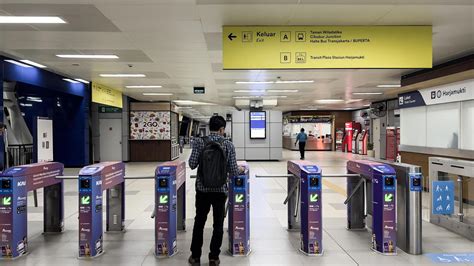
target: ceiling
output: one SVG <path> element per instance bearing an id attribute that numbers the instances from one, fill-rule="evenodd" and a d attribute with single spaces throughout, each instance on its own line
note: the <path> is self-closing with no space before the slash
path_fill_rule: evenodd
<path id="1" fill-rule="evenodd" d="M 277 108 L 284 111 L 305 108 L 332 109 L 359 108 L 372 101 L 384 99 L 389 95 L 355 96 L 351 92 L 384 92 L 376 84 L 399 84 L 401 75 L 415 71 L 395 69 L 372 70 L 368 69 L 293 70 L 277 71 L 272 70 L 222 71 L 222 25 L 433 25 L 433 55 L 434 65 L 474 52 L 474 0 L 240 0 L 17 0 L 0 0 L 0 15 L 51 15 L 63 17 L 69 23 L 53 25 L 0 25 L 0 52 L 21 59 L 28 59 L 45 65 L 51 70 L 72 77 L 95 81 L 115 88 L 136 99 L 145 101 L 168 100 L 189 100 L 209 102 L 217 105 L 195 107 L 182 111 L 194 117 L 206 117 L 216 112 L 224 113 L 233 109 L 235 102 L 234 96 L 245 96 L 249 93 L 236 93 L 235 90 L 263 89 L 298 89 L 299 93 L 283 93 L 288 97 L 279 99 Z M 120 58 L 115 60 L 85 59 L 64 59 L 54 56 L 61 53 L 116 54 Z M 273 80 L 279 77 L 286 80 L 315 80 L 310 84 L 287 84 L 237 85 L 234 81 L 263 80 Z M 147 78 L 102 78 L 99 73 L 145 73 Z M 146 89 L 126 89 L 125 85 L 160 85 L 164 88 Z M 316 104 L 315 100 L 328 98 L 345 100 L 337 104 Z M 193 86 L 206 86 L 205 95 L 193 95 Z M 172 96 L 143 96 L 144 92 L 174 93 Z"/>

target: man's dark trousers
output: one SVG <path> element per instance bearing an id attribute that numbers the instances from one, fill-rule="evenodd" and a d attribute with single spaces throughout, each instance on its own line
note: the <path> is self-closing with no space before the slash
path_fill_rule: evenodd
<path id="1" fill-rule="evenodd" d="M 303 159 L 305 158 L 305 146 L 306 142 L 301 142 L 300 140 L 299 144 L 300 158 Z"/>
<path id="2" fill-rule="evenodd" d="M 192 257 L 197 259 L 201 257 L 203 241 L 203 231 L 211 205 L 213 209 L 213 232 L 210 245 L 210 251 L 209 258 L 213 259 L 217 259 L 220 253 L 220 248 L 222 244 L 223 236 L 223 226 L 225 215 L 225 206 L 227 195 L 221 192 L 204 192 L 196 191 L 196 200 L 195 204 L 196 208 L 196 214 L 194 224 L 191 246 Z"/>

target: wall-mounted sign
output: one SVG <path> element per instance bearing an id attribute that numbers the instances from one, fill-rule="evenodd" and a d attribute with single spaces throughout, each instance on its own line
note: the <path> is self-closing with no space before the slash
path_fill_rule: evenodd
<path id="1" fill-rule="evenodd" d="M 432 68 L 432 26 L 223 26 L 223 69 L 303 69 L 326 68 Z"/>
<path id="2" fill-rule="evenodd" d="M 121 113 L 122 111 L 122 109 L 117 107 L 107 106 L 99 106 L 98 111 L 99 109 L 99 113 Z"/>
<path id="3" fill-rule="evenodd" d="M 454 213 L 454 181 L 433 181 L 432 184 L 432 213 L 439 215 L 450 215 Z"/>
<path id="4" fill-rule="evenodd" d="M 53 147 L 53 120 L 46 118 L 37 117 L 37 135 L 36 139 L 37 149 L 37 162 L 48 162 L 54 160 Z"/>
<path id="5" fill-rule="evenodd" d="M 398 95 L 398 108 L 404 108 L 415 107 L 429 105 L 440 104 L 444 103 L 466 101 L 474 99 L 474 79 L 473 79 L 463 81 L 440 86 L 405 93 Z"/>
<path id="6" fill-rule="evenodd" d="M 153 111 L 130 111 L 130 140 L 171 140 L 171 129 L 170 125 L 171 115 L 169 111 L 165 112 Z"/>
<path id="7" fill-rule="evenodd" d="M 193 88 L 194 94 L 205 94 L 205 87 L 195 87 Z"/>
<path id="8" fill-rule="evenodd" d="M 122 98 L 122 92 L 119 91 L 98 83 L 92 83 L 92 102 L 116 107 L 121 108 L 123 107 Z"/>

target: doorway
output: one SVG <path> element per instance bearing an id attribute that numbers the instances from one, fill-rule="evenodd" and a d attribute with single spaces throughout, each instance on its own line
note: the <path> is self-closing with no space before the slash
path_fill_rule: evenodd
<path id="1" fill-rule="evenodd" d="M 122 161 L 122 119 L 99 119 L 100 129 L 100 162 L 109 161 Z"/>

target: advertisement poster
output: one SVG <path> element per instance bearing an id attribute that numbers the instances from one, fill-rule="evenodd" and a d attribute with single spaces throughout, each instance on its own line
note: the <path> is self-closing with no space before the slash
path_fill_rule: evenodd
<path id="1" fill-rule="evenodd" d="M 266 112 L 264 111 L 259 111 L 257 112 L 250 112 L 250 125 L 249 123 L 250 131 L 250 138 L 253 139 L 265 139 L 266 137 Z"/>
<path id="2" fill-rule="evenodd" d="M 170 119 L 171 121 L 170 112 L 146 111 L 130 111 L 130 140 L 170 140 L 171 138 Z"/>

